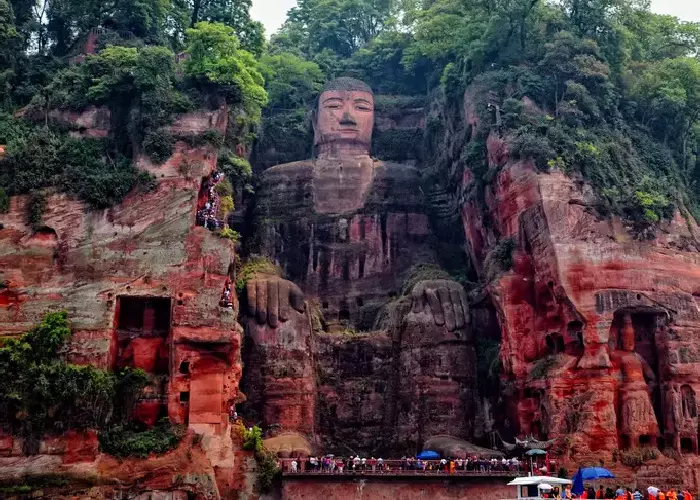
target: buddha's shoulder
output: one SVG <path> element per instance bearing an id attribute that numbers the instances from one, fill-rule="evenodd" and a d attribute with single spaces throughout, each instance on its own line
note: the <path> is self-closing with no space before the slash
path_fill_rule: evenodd
<path id="1" fill-rule="evenodd" d="M 262 178 L 265 180 L 280 180 L 284 179 L 289 181 L 298 180 L 311 179 L 313 172 L 314 164 L 314 160 L 304 160 L 295 162 L 287 163 L 274 166 L 267 169 L 262 173 Z"/>
<path id="2" fill-rule="evenodd" d="M 374 163 L 375 179 L 382 179 L 380 178 L 403 180 L 415 180 L 421 178 L 421 171 L 416 166 L 411 164 L 399 163 L 387 161 L 383 161 L 375 159 Z"/>

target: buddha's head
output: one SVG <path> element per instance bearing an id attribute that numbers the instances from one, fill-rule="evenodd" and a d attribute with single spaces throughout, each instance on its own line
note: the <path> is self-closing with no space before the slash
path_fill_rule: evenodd
<path id="1" fill-rule="evenodd" d="M 365 83 L 355 79 L 346 77 L 340 77 L 326 84 L 319 97 L 318 106 L 314 120 L 314 145 L 319 156 L 330 156 L 342 154 L 357 155 L 369 155 L 374 119 L 374 103 L 372 90 Z"/>

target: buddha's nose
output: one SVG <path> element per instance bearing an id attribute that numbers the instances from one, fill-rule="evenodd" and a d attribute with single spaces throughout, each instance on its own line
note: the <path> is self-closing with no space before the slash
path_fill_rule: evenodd
<path id="1" fill-rule="evenodd" d="M 342 125 L 355 125 L 357 124 L 353 116 L 346 110 L 343 114 L 341 118 L 340 123 Z"/>

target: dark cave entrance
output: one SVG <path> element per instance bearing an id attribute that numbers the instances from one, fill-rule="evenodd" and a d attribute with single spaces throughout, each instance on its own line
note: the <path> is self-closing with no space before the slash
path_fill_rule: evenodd
<path id="1" fill-rule="evenodd" d="M 564 353 L 566 349 L 564 340 L 563 336 L 557 332 L 553 332 L 545 336 L 545 340 L 546 350 L 548 355 L 553 355 L 557 354 Z"/>
<path id="2" fill-rule="evenodd" d="M 171 299 L 166 297 L 151 297 L 119 296 L 117 299 L 117 308 L 118 312 L 116 329 L 119 331 L 131 332 L 151 336 L 167 336 L 170 328 L 171 306 Z"/>
<path id="3" fill-rule="evenodd" d="M 578 357 L 582 356 L 584 352 L 584 344 L 583 331 L 584 325 L 582 321 L 576 320 L 569 322 L 567 326 L 567 342 L 565 352 L 568 354 Z"/>
<path id="4" fill-rule="evenodd" d="M 696 452 L 694 443 L 692 439 L 687 437 L 684 437 L 680 439 L 680 444 L 681 452 L 685 454 L 691 454 Z"/>

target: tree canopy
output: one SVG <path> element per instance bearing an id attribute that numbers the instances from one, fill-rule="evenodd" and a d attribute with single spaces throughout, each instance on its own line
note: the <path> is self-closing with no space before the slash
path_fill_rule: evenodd
<path id="1" fill-rule="evenodd" d="M 298 0 L 281 29 L 266 42 L 261 25 L 249 17 L 251 0 L 123 0 L 119 2 L 87 0 L 0 0 L 0 86 L 5 90 L 0 106 L 10 114 L 25 106 L 43 112 L 47 123 L 50 108 L 79 109 L 91 104 L 111 105 L 119 130 L 130 130 L 129 140 L 117 135 L 100 144 L 105 162 L 78 161 L 105 180 L 118 173 L 125 182 L 115 193 L 90 194 L 86 185 L 78 191 L 99 206 L 113 202 L 134 185 L 135 177 L 128 167 L 135 141 L 156 162 L 168 157 L 174 140 L 162 131 L 174 114 L 224 98 L 246 126 L 236 126 L 238 137 L 226 137 L 221 163 L 230 164 L 235 144 L 256 138 L 260 150 L 276 151 L 264 164 L 306 157 L 309 126 L 307 113 L 324 81 L 343 75 L 364 79 L 379 94 L 397 94 L 431 99 L 445 110 L 457 109 L 466 88 L 485 88 L 483 99 L 497 105 L 499 112 L 483 108 L 477 139 L 449 161 L 451 176 L 457 166 L 474 170 L 477 181 L 489 181 L 483 166 L 483 137 L 493 128 L 508 137 L 514 154 L 534 159 L 541 170 L 557 168 L 586 179 L 595 188 L 603 207 L 644 223 L 663 219 L 679 207 L 683 213 L 694 212 L 700 169 L 700 100 L 700 25 L 651 12 L 646 0 Z M 4 119 L 5 127 L 25 134 L 8 139 L 8 160 L 0 164 L 0 187 L 9 195 L 62 181 L 74 169 L 51 162 L 66 140 L 61 130 L 39 130 Z M 45 145 L 32 153 L 53 167 L 37 172 L 20 161 L 35 145 Z M 434 172 L 445 158 L 425 153 Z M 91 43 L 93 55 L 80 56 Z"/>

